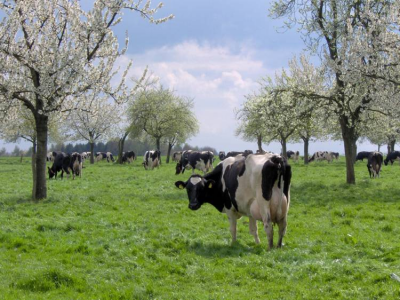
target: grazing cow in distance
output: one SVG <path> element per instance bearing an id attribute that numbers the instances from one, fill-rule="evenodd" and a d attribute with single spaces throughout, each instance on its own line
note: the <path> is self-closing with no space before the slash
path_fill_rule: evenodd
<path id="1" fill-rule="evenodd" d="M 294 151 L 290 150 L 289 149 L 286 153 L 286 155 L 287 159 L 293 158 L 291 157 L 296 153 Z"/>
<path id="2" fill-rule="evenodd" d="M 182 152 L 183 151 L 176 151 L 178 152 L 174 152 L 172 157 L 172 161 L 177 162 L 179 162 L 181 160 Z"/>
<path id="3" fill-rule="evenodd" d="M 66 172 L 69 176 L 69 168 L 71 161 L 71 156 L 66 154 L 63 152 L 56 152 L 56 154 L 54 158 L 53 164 L 51 168 L 49 166 L 48 169 L 49 179 L 52 179 L 54 176 L 56 180 L 57 178 L 57 173 L 61 171 L 61 179 L 63 179 L 63 173 Z"/>
<path id="4" fill-rule="evenodd" d="M 130 163 L 134 161 L 136 159 L 136 155 L 135 155 L 134 151 L 130 151 L 126 152 L 123 152 L 122 158 L 122 162 L 124 163 L 126 162 Z"/>
<path id="5" fill-rule="evenodd" d="M 87 159 L 90 159 L 91 153 L 89 152 L 83 152 L 81 153 L 82 161 L 83 161 Z"/>
<path id="6" fill-rule="evenodd" d="M 337 152 L 331 152 L 334 159 L 335 158 L 337 161 L 339 158 L 339 153 Z"/>
<path id="7" fill-rule="evenodd" d="M 160 159 L 161 155 L 160 151 L 156 150 L 151 150 L 145 152 L 143 159 L 144 160 L 142 164 L 146 170 L 151 169 L 152 171 L 155 167 L 159 168 L 160 163 Z"/>
<path id="8" fill-rule="evenodd" d="M 253 154 L 253 151 L 251 150 L 246 150 L 242 152 L 236 151 L 231 151 L 226 154 L 226 158 L 229 157 L 234 157 L 241 154 L 241 155 L 246 156 L 251 155 L 249 154 Z"/>
<path id="9" fill-rule="evenodd" d="M 69 167 L 72 171 L 73 176 L 73 180 L 76 176 L 82 177 L 82 164 L 83 162 L 81 154 L 75 152 L 71 154 L 70 164 Z"/>
<path id="10" fill-rule="evenodd" d="M 226 155 L 225 151 L 220 151 L 218 155 L 218 156 L 221 161 L 225 159 Z"/>
<path id="11" fill-rule="evenodd" d="M 395 160 L 399 160 L 400 162 L 400 152 L 398 151 L 394 151 L 390 153 L 389 153 L 384 161 L 385 166 L 387 166 L 389 161 L 391 162 L 391 164 L 392 166 Z"/>
<path id="12" fill-rule="evenodd" d="M 331 152 L 325 151 L 318 151 L 313 154 L 313 155 L 309 160 L 309 162 L 316 161 L 318 161 L 327 160 L 329 164 L 333 159 L 333 156 Z"/>
<path id="13" fill-rule="evenodd" d="M 104 159 L 108 160 L 106 161 L 109 162 L 110 162 L 110 159 L 113 163 L 115 161 L 113 156 L 111 152 L 97 152 L 96 155 L 96 162 L 98 162 Z"/>
<path id="14" fill-rule="evenodd" d="M 300 156 L 299 151 L 297 151 L 293 154 L 295 155 L 292 155 L 293 160 L 296 162 L 297 162 Z"/>
<path id="15" fill-rule="evenodd" d="M 210 151 L 201 151 L 203 152 L 188 150 L 182 153 L 181 161 L 177 163 L 176 168 L 176 175 L 181 174 L 179 173 L 184 173 L 185 169 L 189 170 L 192 169 L 192 174 L 194 174 L 194 170 L 197 169 L 201 171 L 205 174 L 208 170 L 213 168 L 212 164 L 214 154 Z"/>
<path id="16" fill-rule="evenodd" d="M 372 152 L 368 158 L 368 161 L 367 166 L 369 173 L 371 179 L 371 177 L 374 178 L 379 177 L 379 175 L 383 160 L 383 156 L 382 153 L 375 151 L 373 152 Z"/>
<path id="17" fill-rule="evenodd" d="M 273 224 L 278 224 L 279 230 L 279 239 L 276 247 L 281 247 L 283 238 L 286 232 L 287 218 L 290 202 L 291 167 L 287 163 L 286 159 L 280 155 L 267 153 L 255 155 L 230 157 L 219 163 L 212 172 L 208 173 L 204 177 L 196 174 L 191 176 L 186 182 L 180 181 L 175 182 L 175 186 L 181 189 L 186 189 L 189 200 L 189 209 L 197 210 L 205 203 L 211 204 L 220 212 L 227 214 L 230 224 L 230 230 L 232 237 L 232 242 L 236 242 L 236 234 L 237 220 L 243 216 L 249 216 L 249 229 L 257 244 L 260 243 L 257 227 L 257 220 L 262 221 L 268 240 L 269 249 L 273 248 Z"/>
<path id="18" fill-rule="evenodd" d="M 361 151 L 360 153 L 359 151 L 356 157 L 355 162 L 359 160 L 363 161 L 363 159 L 368 159 L 369 155 L 374 152 L 368 151 Z"/>

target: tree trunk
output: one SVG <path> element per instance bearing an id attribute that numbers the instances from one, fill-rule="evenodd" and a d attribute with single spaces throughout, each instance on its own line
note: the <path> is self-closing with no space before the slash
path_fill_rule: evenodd
<path id="1" fill-rule="evenodd" d="M 124 144 L 127 137 L 129 133 L 127 131 L 123 136 L 123 137 L 119 139 L 118 148 L 119 146 L 118 151 L 118 158 L 117 163 L 122 164 L 123 164 L 122 158 L 123 154 Z"/>
<path id="2" fill-rule="evenodd" d="M 170 143 L 168 143 L 168 149 L 167 154 L 166 163 L 169 163 L 171 152 L 173 145 Z"/>
<path id="3" fill-rule="evenodd" d="M 32 143 L 32 159 L 31 163 L 32 171 L 33 184 L 32 189 L 32 199 L 36 199 L 36 138 Z"/>
<path id="4" fill-rule="evenodd" d="M 286 143 L 286 139 L 284 138 L 281 139 L 282 151 L 282 156 L 286 158 L 287 160 L 287 156 Z"/>
<path id="5" fill-rule="evenodd" d="M 395 151 L 395 146 L 396 140 L 391 140 L 393 141 L 390 141 L 391 152 Z"/>
<path id="6" fill-rule="evenodd" d="M 378 146 L 378 152 L 380 152 L 381 145 L 379 143 Z"/>
<path id="7" fill-rule="evenodd" d="M 160 142 L 161 138 L 156 138 L 156 147 L 159 152 L 160 150 Z M 160 166 L 161 164 L 161 155 L 160 157 Z"/>
<path id="8" fill-rule="evenodd" d="M 47 150 L 48 128 L 48 117 L 40 114 L 36 114 L 35 119 L 37 138 L 37 143 L 36 166 L 36 184 L 34 199 L 35 201 L 47 198 L 46 173 L 46 164 Z"/>
<path id="9" fill-rule="evenodd" d="M 90 164 L 94 164 L 94 142 L 89 142 L 90 146 L 90 154 L 91 152 L 90 159 Z"/>
<path id="10" fill-rule="evenodd" d="M 344 143 L 345 156 L 346 162 L 346 182 L 349 184 L 355 184 L 355 178 L 354 163 L 356 155 L 355 150 L 356 152 L 356 145 L 357 137 L 355 133 L 355 127 L 350 127 L 352 128 L 347 127 L 347 121 L 345 116 L 341 116 L 339 120 L 341 125 L 342 135 Z"/>
<path id="11" fill-rule="evenodd" d="M 258 149 L 260 153 L 263 153 L 264 151 L 262 148 L 262 137 L 261 135 L 257 135 L 257 143 Z"/>
<path id="12" fill-rule="evenodd" d="M 304 164 L 307 165 L 308 163 L 309 158 L 308 154 L 309 148 L 309 138 L 302 138 L 304 143 Z"/>

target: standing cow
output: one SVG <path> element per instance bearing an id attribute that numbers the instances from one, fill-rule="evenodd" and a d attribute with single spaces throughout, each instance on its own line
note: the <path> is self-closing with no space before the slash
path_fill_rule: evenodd
<path id="1" fill-rule="evenodd" d="M 142 164 L 146 170 L 151 169 L 152 171 L 155 167 L 159 168 L 160 163 L 161 159 L 161 155 L 160 151 L 156 150 L 149 150 L 151 151 L 146 151 L 143 158 L 143 162 Z"/>
<path id="2" fill-rule="evenodd" d="M 180 181 L 175 182 L 176 187 L 187 190 L 189 201 L 189 208 L 196 211 L 205 203 L 211 204 L 219 211 L 227 214 L 230 224 L 230 230 L 232 237 L 232 242 L 236 241 L 236 235 L 237 219 L 248 215 L 250 232 L 254 237 L 256 243 L 260 243 L 257 227 L 257 220 L 262 221 L 268 240 L 270 250 L 273 246 L 273 224 L 278 224 L 279 230 L 279 238 L 277 246 L 281 248 L 283 238 L 285 234 L 287 225 L 287 214 L 289 209 L 290 197 L 291 168 L 284 157 L 274 154 L 265 154 L 263 155 L 255 155 L 230 157 L 219 163 L 213 171 L 204 176 L 192 175 L 186 182 Z"/>
<path id="3" fill-rule="evenodd" d="M 332 162 L 334 155 L 333 156 L 332 152 L 324 151 L 318 151 L 313 154 L 313 155 L 309 160 L 308 162 L 317 161 L 327 160 L 328 162 L 328 163 Z"/>
<path id="4" fill-rule="evenodd" d="M 125 163 L 125 162 L 132 163 L 133 163 L 133 162 L 136 158 L 136 153 L 135 155 L 134 151 L 126 151 L 128 152 L 123 152 L 122 158 L 122 162 Z"/>
<path id="5" fill-rule="evenodd" d="M 192 169 L 192 174 L 194 174 L 194 170 L 197 169 L 204 172 L 204 174 L 214 167 L 212 166 L 213 158 L 213 153 L 210 151 L 203 151 L 201 152 L 197 151 L 187 150 L 182 153 L 181 161 L 176 165 L 176 174 L 184 173 L 185 169 L 188 170 Z"/>
<path id="6" fill-rule="evenodd" d="M 379 177 L 379 175 L 383 160 L 383 156 L 382 153 L 376 151 L 374 152 L 373 152 L 369 155 L 368 160 L 367 166 L 369 173 L 371 179 L 371 177 L 374 178 Z"/>
<path id="7" fill-rule="evenodd" d="M 71 158 L 70 162 L 69 167 L 72 171 L 73 176 L 73 180 L 76 176 L 82 177 L 82 172 L 83 162 L 82 155 L 76 152 L 75 152 L 71 154 Z"/>

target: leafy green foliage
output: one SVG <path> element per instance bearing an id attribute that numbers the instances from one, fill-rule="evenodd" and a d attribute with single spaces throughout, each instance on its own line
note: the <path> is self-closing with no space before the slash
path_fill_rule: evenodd
<path id="1" fill-rule="evenodd" d="M 330 164 L 323 162 L 307 165 L 292 163 L 293 177 L 287 235 L 282 249 L 267 250 L 266 237 L 259 223 L 260 245 L 256 245 L 248 230 L 248 218 L 242 218 L 238 223 L 238 241 L 232 245 L 227 218 L 209 205 L 205 205 L 198 211 L 189 211 L 186 192 L 174 188 L 175 180 L 186 180 L 189 174 L 174 175 L 174 164 L 162 164 L 159 170 L 145 171 L 138 160 L 129 165 L 119 165 L 102 162 L 93 165 L 85 164 L 82 178 L 48 181 L 49 195 L 47 200 L 37 203 L 30 202 L 31 182 L 30 160 L 19 164 L 19 158 L 0 158 L 0 288 L 3 299 L 296 299 L 396 299 L 400 297 L 400 283 L 390 278 L 391 273 L 400 274 L 400 246 L 399 242 L 400 188 L 397 183 L 400 165 L 384 166 L 379 179 L 369 179 L 365 161 L 356 163 L 357 186 L 342 184 L 345 174 L 344 158 Z"/>

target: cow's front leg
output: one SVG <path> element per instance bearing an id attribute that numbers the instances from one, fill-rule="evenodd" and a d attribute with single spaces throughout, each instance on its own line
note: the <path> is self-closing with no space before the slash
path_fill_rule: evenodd
<path id="1" fill-rule="evenodd" d="M 258 235 L 258 231 L 257 222 L 255 218 L 249 217 L 249 227 L 250 235 L 251 233 L 254 237 L 256 245 L 257 244 L 261 243 Z"/>
<path id="2" fill-rule="evenodd" d="M 263 215 L 263 221 L 264 229 L 266 233 L 267 236 L 269 249 L 272 249 L 273 247 L 273 225 L 272 225 L 270 212 L 268 210 L 265 219 Z"/>
<path id="3" fill-rule="evenodd" d="M 227 214 L 230 224 L 230 230 L 232 238 L 232 245 L 235 241 L 236 243 L 237 237 L 236 231 L 237 225 L 237 219 L 235 215 L 230 211 L 229 210 Z"/>

